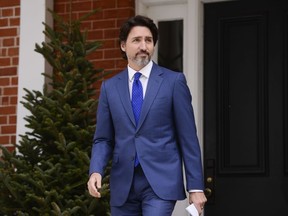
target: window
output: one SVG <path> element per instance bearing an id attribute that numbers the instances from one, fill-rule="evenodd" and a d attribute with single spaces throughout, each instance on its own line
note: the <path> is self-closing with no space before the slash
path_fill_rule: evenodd
<path id="1" fill-rule="evenodd" d="M 171 21 L 159 21 L 158 24 L 159 33 L 158 50 L 158 64 L 162 66 L 170 69 L 176 71 L 182 72 L 183 70 L 183 20 L 175 20 Z"/>

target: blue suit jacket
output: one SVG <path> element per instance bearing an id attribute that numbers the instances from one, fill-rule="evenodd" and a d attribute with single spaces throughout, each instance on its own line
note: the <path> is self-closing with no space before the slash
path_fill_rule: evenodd
<path id="1" fill-rule="evenodd" d="M 203 189 L 203 180 L 200 149 L 196 132 L 193 110 L 191 103 L 191 95 L 186 83 L 183 73 L 176 73 L 153 63 L 152 71 L 150 75 L 139 121 L 138 126 L 136 127 L 131 104 L 128 83 L 128 70 L 126 69 L 112 78 L 102 83 L 97 114 L 97 124 L 96 131 L 94 136 L 90 168 L 90 173 L 99 172 L 103 177 L 105 166 L 112 157 L 112 166 L 110 176 L 111 205 L 120 206 L 125 202 L 129 192 L 133 177 L 135 153 L 137 148 L 138 157 L 143 170 L 150 184 L 154 191 L 160 198 L 168 200 L 180 200 L 186 197 L 183 183 L 182 162 L 184 162 L 186 178 L 186 190 Z"/>

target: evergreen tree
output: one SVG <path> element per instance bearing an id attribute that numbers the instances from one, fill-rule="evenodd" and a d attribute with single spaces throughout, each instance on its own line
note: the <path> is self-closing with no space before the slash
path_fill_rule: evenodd
<path id="1" fill-rule="evenodd" d="M 20 144 L 16 146 L 16 151 L 10 152 L 1 146 L 3 155 L 0 161 L 0 215 L 93 215 L 102 216 L 109 215 L 109 203 L 108 176 L 103 178 L 102 199 L 91 198 L 87 190 L 87 182 L 91 148 L 95 126 L 95 113 L 97 102 L 94 82 L 103 77 L 103 69 L 96 70 L 91 62 L 87 59 L 87 55 L 99 48 L 101 42 L 88 42 L 86 36 L 88 32 L 81 31 L 81 22 L 95 11 L 78 20 L 66 22 L 52 11 L 55 23 L 55 30 L 45 24 L 44 34 L 49 38 L 49 42 L 44 42 L 40 45 L 36 44 L 35 51 L 41 54 L 53 68 L 53 74 L 43 73 L 50 82 L 43 88 L 43 92 L 26 90 L 26 95 L 22 103 L 32 114 L 26 117 L 27 125 L 30 131 L 21 136 Z"/>

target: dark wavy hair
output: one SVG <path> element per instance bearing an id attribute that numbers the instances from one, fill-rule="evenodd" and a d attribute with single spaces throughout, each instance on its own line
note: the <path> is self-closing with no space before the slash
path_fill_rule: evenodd
<path id="1" fill-rule="evenodd" d="M 123 58 L 127 60 L 127 57 L 125 52 L 121 50 L 121 43 L 126 41 L 130 32 L 132 28 L 136 26 L 140 26 L 147 27 L 151 31 L 153 39 L 154 45 L 155 46 L 158 40 L 158 29 L 153 20 L 145 16 L 139 15 L 135 15 L 137 16 L 132 17 L 125 22 L 123 24 L 121 28 L 120 29 L 119 38 L 119 42 L 120 48 L 122 55 Z"/>

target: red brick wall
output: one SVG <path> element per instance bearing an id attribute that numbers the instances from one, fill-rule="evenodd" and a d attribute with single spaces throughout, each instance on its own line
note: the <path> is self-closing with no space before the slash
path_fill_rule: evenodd
<path id="1" fill-rule="evenodd" d="M 18 66 L 19 42 L 20 22 L 20 0 L 0 0 L 0 145 L 8 146 L 15 143 L 16 133 L 16 123 L 17 101 L 17 94 L 18 76 L 17 72 Z"/>
<path id="2" fill-rule="evenodd" d="M 127 65 L 126 61 L 122 59 L 118 43 L 119 27 L 122 25 L 123 21 L 135 14 L 135 0 L 72 0 L 72 4 L 70 4 L 70 0 L 54 0 L 54 11 L 61 16 L 68 18 L 71 10 L 73 18 L 78 18 L 94 9 L 98 9 L 101 10 L 87 20 L 83 22 L 83 27 L 88 30 L 88 40 L 97 40 L 103 42 L 103 46 L 95 52 L 89 56 L 95 67 L 96 68 L 102 68 L 106 71 L 112 71 L 111 76 L 123 69 Z M 100 82 L 99 82 L 95 88 L 99 88 Z"/>
<path id="3" fill-rule="evenodd" d="M 121 56 L 118 44 L 118 38 L 119 28 L 124 20 L 135 14 L 135 0 L 72 0 L 70 6 L 70 0 L 54 0 L 54 9 L 57 14 L 68 18 L 71 10 L 73 18 L 78 18 L 94 9 L 101 10 L 83 23 L 83 27 L 88 30 L 88 36 L 89 40 L 97 40 L 103 42 L 103 46 L 91 55 L 90 58 L 96 68 L 102 68 L 106 71 L 112 71 L 111 76 L 123 69 L 127 63 Z M 0 0 L 0 145 L 10 146 L 15 143 L 16 139 L 17 100 L 18 74 L 19 37 L 20 29 L 20 0 Z M 95 86 L 99 89 L 100 82 Z"/>

